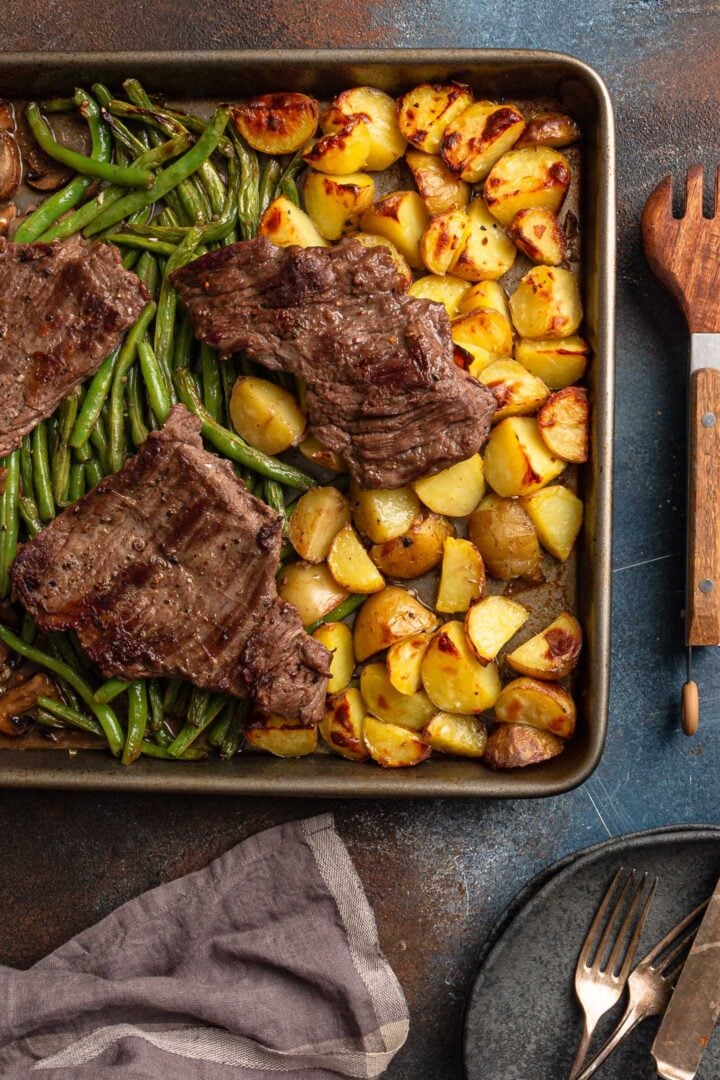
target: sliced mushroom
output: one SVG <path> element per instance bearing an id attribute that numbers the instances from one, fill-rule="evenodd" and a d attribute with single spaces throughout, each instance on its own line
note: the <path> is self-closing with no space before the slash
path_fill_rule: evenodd
<path id="1" fill-rule="evenodd" d="M 12 135 L 5 131 L 0 131 L 0 201 L 11 198 L 19 187 L 22 177 L 22 165 L 20 153 L 18 146 Z"/>
<path id="2" fill-rule="evenodd" d="M 73 175 L 72 171 L 54 160 L 37 148 L 34 148 L 27 153 L 25 160 L 26 168 L 26 183 L 35 190 L 43 192 L 52 192 L 57 190 L 65 184 Z"/>
<path id="3" fill-rule="evenodd" d="M 0 131 L 11 132 L 15 132 L 15 120 L 13 107 L 10 102 L 0 99 Z"/>
<path id="4" fill-rule="evenodd" d="M 58 691 L 52 681 L 45 675 L 38 672 L 26 681 L 21 683 L 0 696 L 0 732 L 5 735 L 16 737 L 22 735 L 27 728 L 29 721 L 23 718 L 28 711 L 36 707 L 40 696 L 58 698 Z"/>
<path id="5" fill-rule="evenodd" d="M 16 206 L 12 203 L 0 210 L 0 236 L 7 236 L 11 224 L 16 215 Z"/>

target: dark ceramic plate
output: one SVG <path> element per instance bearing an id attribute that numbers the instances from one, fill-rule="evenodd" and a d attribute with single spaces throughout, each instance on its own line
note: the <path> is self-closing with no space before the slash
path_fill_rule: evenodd
<path id="1" fill-rule="evenodd" d="M 518 895 L 495 930 L 485 950 L 466 1011 L 464 1037 L 466 1080 L 562 1080 L 567 1077 L 581 1032 L 581 1014 L 573 993 L 573 977 L 577 957 L 596 908 L 618 866 L 634 867 L 660 879 L 638 954 L 639 959 L 678 921 L 711 893 L 720 873 L 720 828 L 701 826 L 632 835 L 591 848 L 546 870 Z M 657 1028 L 657 1019 L 641 1024 L 597 1073 L 599 1080 L 649 1080 L 657 1076 L 649 1051 Z M 697 1077 L 702 1080 L 720 1077 L 720 1034 L 709 1045 Z M 621 1014 L 621 1004 L 602 1024 L 593 1047 L 599 1047 Z"/>

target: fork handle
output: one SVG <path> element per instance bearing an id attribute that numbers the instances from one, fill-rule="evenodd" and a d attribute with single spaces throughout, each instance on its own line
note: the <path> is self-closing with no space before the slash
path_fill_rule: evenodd
<path id="1" fill-rule="evenodd" d="M 645 1014 L 635 1006 L 629 1004 L 625 1013 L 610 1037 L 582 1072 L 577 1075 L 576 1080 L 589 1080 L 622 1040 L 627 1037 L 642 1020 L 646 1019 L 649 1014 Z"/>
<path id="2" fill-rule="evenodd" d="M 713 367 L 704 367 L 693 371 L 691 376 L 690 413 L 687 592 L 687 645 L 720 645 L 720 370 Z M 718 337 L 718 335 L 692 335 L 696 337 Z"/>
<path id="3" fill-rule="evenodd" d="M 586 1012 L 583 1033 L 574 1059 L 569 1072 L 569 1080 L 576 1080 L 577 1077 L 587 1055 L 595 1028 L 597 1025 L 597 1019 L 591 1020 Z"/>

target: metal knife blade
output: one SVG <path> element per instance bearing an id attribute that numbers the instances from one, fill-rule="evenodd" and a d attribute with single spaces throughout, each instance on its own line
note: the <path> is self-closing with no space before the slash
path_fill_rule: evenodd
<path id="1" fill-rule="evenodd" d="M 658 1075 L 668 1080 L 693 1080 L 720 1013 L 720 880 L 716 887 L 657 1034 L 651 1051 L 656 1063 Z"/>

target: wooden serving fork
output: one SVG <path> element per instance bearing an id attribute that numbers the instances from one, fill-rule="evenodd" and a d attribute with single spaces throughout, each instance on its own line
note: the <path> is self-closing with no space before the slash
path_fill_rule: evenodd
<path id="1" fill-rule="evenodd" d="M 642 218 L 642 231 L 646 256 L 652 270 L 674 296 L 685 316 L 690 334 L 690 379 L 687 576 L 686 583 L 686 642 L 688 646 L 688 677 L 683 689 L 683 731 L 693 735 L 698 725 L 698 691 L 690 676 L 692 646 L 720 645 L 720 215 L 720 168 L 716 175 L 714 216 L 709 219 L 703 216 L 703 167 L 694 165 L 687 172 L 685 215 L 681 218 L 672 217 L 672 176 L 665 177 L 649 197 Z"/>

